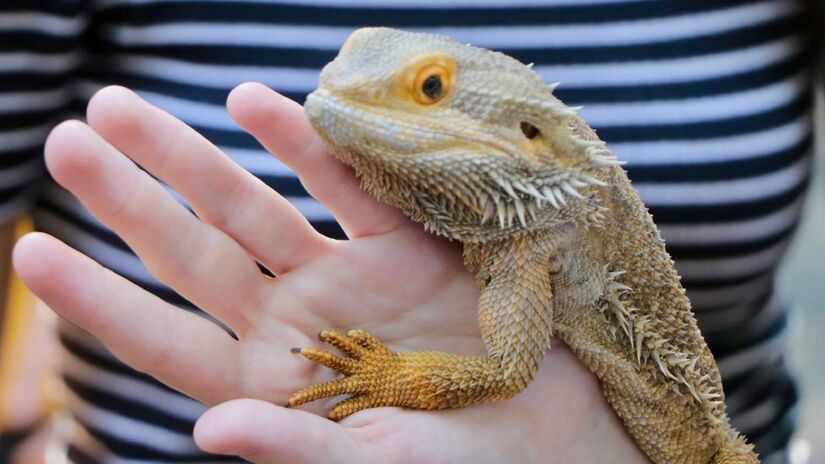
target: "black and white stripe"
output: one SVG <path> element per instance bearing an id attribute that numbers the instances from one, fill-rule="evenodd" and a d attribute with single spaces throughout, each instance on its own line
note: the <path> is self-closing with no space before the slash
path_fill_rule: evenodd
<path id="1" fill-rule="evenodd" d="M 784 364 L 783 347 L 789 324 L 788 308 L 773 296 L 774 270 L 797 223 L 806 186 L 812 146 L 807 67 L 810 57 L 805 38 L 806 4 L 789 0 L 288 0 L 81 0 L 32 3 L 10 0 L 0 7 L 0 217 L 8 219 L 33 203 L 35 180 L 43 176 L 41 153 L 44 136 L 58 119 L 83 114 L 87 99 L 101 86 L 116 83 L 136 89 L 144 98 L 178 116 L 224 149 L 233 159 L 287 197 L 325 234 L 342 235 L 325 208 L 310 198 L 289 169 L 265 153 L 254 139 L 240 131 L 224 111 L 228 90 L 243 81 L 258 80 L 301 102 L 316 85 L 318 72 L 354 28 L 371 24 L 442 33 L 475 45 L 501 50 L 533 66 L 549 82 L 562 81 L 556 93 L 569 105 L 585 105 L 581 112 L 621 159 L 667 240 L 706 336 L 720 363 L 734 423 L 757 442 L 760 453 L 779 463 L 795 422 L 797 392 Z M 66 383 L 71 394 L 71 410 L 81 427 L 68 453 L 72 462 L 228 462 L 198 452 L 190 438 L 192 422 L 204 407 L 123 365 L 83 333 L 65 326 L 61 332 Z M 155 280 L 123 243 L 64 192 L 48 182 L 39 189 L 35 211 L 37 225 L 170 302 L 191 309 L 187 301 Z"/>

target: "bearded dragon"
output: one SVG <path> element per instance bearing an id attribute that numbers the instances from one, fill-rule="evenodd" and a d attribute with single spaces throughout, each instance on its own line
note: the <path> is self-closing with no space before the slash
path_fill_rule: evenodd
<path id="1" fill-rule="evenodd" d="M 729 425 L 718 368 L 700 333 L 687 298 L 658 231 L 619 162 L 574 109 L 563 104 L 532 69 L 503 54 L 460 44 L 446 37 L 370 27 L 354 32 L 320 75 L 319 88 L 306 98 L 305 113 L 334 156 L 355 170 L 364 188 L 382 202 L 396 207 L 434 233 L 462 243 L 465 265 L 475 276 L 481 291 L 478 307 L 481 332 L 488 351 L 486 358 L 435 352 L 393 352 L 366 331 L 321 332 L 321 339 L 343 351 L 344 357 L 314 347 L 300 350 L 307 358 L 345 374 L 343 378 L 302 389 L 289 398 L 291 406 L 342 394 L 352 395 L 335 406 L 328 415 L 336 420 L 368 407 L 391 406 L 424 409 L 454 408 L 513 397 L 531 383 L 553 335 L 561 339 L 598 378 L 606 397 L 639 447 L 654 463 L 758 463 L 751 446 Z"/>

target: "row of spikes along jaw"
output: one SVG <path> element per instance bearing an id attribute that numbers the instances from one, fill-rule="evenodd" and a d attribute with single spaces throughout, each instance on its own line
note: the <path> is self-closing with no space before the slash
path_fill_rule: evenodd
<path id="1" fill-rule="evenodd" d="M 605 209 L 600 205 L 594 191 L 583 191 L 591 187 L 607 187 L 607 183 L 597 177 L 601 171 L 624 163 L 611 154 L 603 141 L 580 138 L 575 134 L 571 124 L 580 107 L 568 107 L 555 99 L 539 99 L 511 96 L 509 102 L 520 107 L 531 107 L 551 118 L 556 128 L 553 134 L 540 134 L 537 128 L 528 122 L 521 122 L 521 131 L 530 139 L 539 135 L 553 138 L 566 159 L 574 161 L 572 168 L 565 168 L 552 161 L 553 171 L 525 175 L 504 169 L 486 171 L 484 185 L 461 186 L 464 208 L 459 208 L 453 195 L 443 195 L 436 198 L 420 196 L 417 201 L 425 212 L 424 224 L 427 229 L 445 236 L 465 241 L 482 241 L 501 238 L 526 231 L 544 229 L 566 222 L 581 221 L 588 225 L 599 225 L 604 218 Z M 489 96 L 500 99 L 504 98 L 499 94 Z M 464 210 L 456 215 L 457 208 Z M 551 91 L 559 84 L 552 84 Z"/>

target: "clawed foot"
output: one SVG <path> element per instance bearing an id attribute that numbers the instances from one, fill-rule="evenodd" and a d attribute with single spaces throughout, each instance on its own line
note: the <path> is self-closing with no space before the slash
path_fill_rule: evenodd
<path id="1" fill-rule="evenodd" d="M 400 355 L 391 351 L 375 337 L 362 330 L 351 330 L 345 335 L 332 331 L 324 331 L 319 334 L 319 339 L 339 349 L 346 356 L 339 356 L 322 349 L 313 348 L 293 349 L 293 352 L 299 353 L 308 359 L 343 374 L 344 378 L 329 381 L 301 389 L 289 398 L 289 406 L 296 406 L 319 399 L 345 394 L 353 396 L 340 402 L 328 412 L 329 419 L 339 420 L 358 411 L 372 407 L 402 405 L 403 398 L 399 389 L 399 375 L 403 369 L 403 361 Z"/>

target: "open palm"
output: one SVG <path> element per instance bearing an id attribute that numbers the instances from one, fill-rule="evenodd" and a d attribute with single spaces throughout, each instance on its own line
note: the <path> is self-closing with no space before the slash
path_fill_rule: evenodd
<path id="1" fill-rule="evenodd" d="M 466 354 L 484 354 L 476 316 L 477 287 L 462 264 L 459 246 L 425 233 L 421 227 L 361 191 L 351 171 L 330 157 L 306 121 L 299 106 L 259 85 L 245 84 L 231 93 L 228 108 L 237 122 L 298 173 L 306 189 L 332 212 L 351 239 L 339 242 L 319 235 L 290 203 L 234 163 L 192 129 L 123 88 L 111 87 L 100 91 L 88 105 L 88 125 L 73 120 L 56 127 L 46 145 L 46 162 L 53 176 L 129 244 L 154 275 L 231 329 L 237 340 L 212 321 L 171 306 L 50 237 L 34 233 L 21 240 L 15 251 L 15 266 L 27 285 L 63 317 L 93 333 L 126 363 L 213 407 L 200 419 L 194 437 L 206 451 L 241 455 L 256 462 L 633 462 L 644 460 L 602 397 L 595 380 L 562 345 L 554 347 L 530 388 L 512 400 L 458 410 L 431 412 L 383 408 L 360 412 L 336 424 L 322 416 L 338 398 L 309 404 L 299 410 L 280 407 L 295 390 L 332 378 L 332 372 L 290 352 L 292 347 L 321 346 L 316 337 L 320 329 L 366 329 L 396 350 L 437 350 Z M 161 179 L 184 196 L 198 216 L 191 215 L 153 176 Z M 256 260 L 278 276 L 274 280 L 259 272 Z"/>

